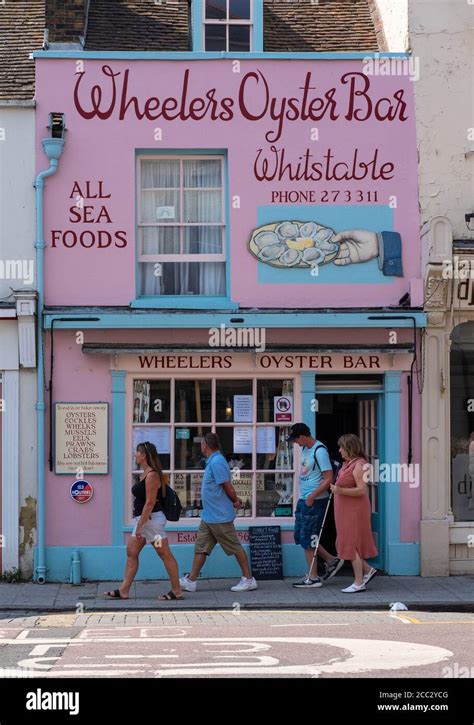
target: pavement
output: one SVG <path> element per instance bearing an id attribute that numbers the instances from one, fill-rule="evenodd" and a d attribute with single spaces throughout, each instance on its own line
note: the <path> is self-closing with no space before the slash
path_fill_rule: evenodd
<path id="1" fill-rule="evenodd" d="M 164 610 L 224 610 L 237 611 L 241 609 L 272 610 L 388 610 L 393 602 L 401 602 L 410 610 L 435 611 L 474 612 L 474 576 L 432 577 L 418 577 L 378 575 L 373 580 L 366 591 L 350 594 L 341 593 L 341 589 L 350 585 L 354 577 L 337 575 L 320 588 L 305 590 L 293 588 L 294 577 L 281 580 L 259 581 L 257 591 L 237 593 L 230 591 L 230 587 L 237 583 L 237 579 L 198 579 L 198 590 L 194 593 L 184 592 L 185 600 L 177 602 L 158 601 L 158 596 L 169 590 L 169 584 L 166 580 L 133 582 L 129 600 L 116 600 L 105 598 L 104 591 L 117 589 L 118 582 L 86 582 L 77 586 L 65 583 L 0 583 L 0 611 L 64 612 Z"/>

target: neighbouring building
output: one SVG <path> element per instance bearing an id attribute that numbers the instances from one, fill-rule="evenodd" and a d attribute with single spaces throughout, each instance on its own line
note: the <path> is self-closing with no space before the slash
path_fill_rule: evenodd
<path id="1" fill-rule="evenodd" d="M 36 388 L 37 384 L 35 327 L 37 308 L 35 246 L 35 191 L 33 187 L 35 164 L 35 142 L 34 61 L 30 54 L 42 46 L 44 25 L 44 2 L 28 1 L 0 3 L 0 314 L 0 574 L 11 575 L 19 571 L 24 579 L 33 575 L 33 551 L 36 540 Z"/>
<path id="2" fill-rule="evenodd" d="M 199 519 L 202 466 L 199 441 L 208 430 L 218 432 L 233 472 L 234 484 L 244 504 L 235 521 L 245 544 L 252 525 L 280 525 L 285 576 L 302 574 L 304 554 L 293 542 L 293 506 L 298 496 L 299 454 L 284 443 L 290 424 L 303 419 L 336 454 L 338 436 L 350 431 L 361 435 L 374 468 L 371 498 L 379 555 L 375 564 L 390 574 L 419 574 L 421 499 L 421 404 L 424 314 L 418 193 L 414 84 L 404 69 L 407 53 L 388 53 L 383 28 L 384 4 L 366 0 L 274 1 L 219 0 L 116 2 L 74 0 L 47 14 L 49 47 L 36 53 L 36 174 L 46 168 L 50 117 L 56 125 L 57 168 L 44 188 L 44 276 L 45 454 L 38 487 L 45 511 L 44 538 L 37 551 L 36 579 L 67 580 L 74 551 L 86 579 L 118 579 L 122 577 L 126 541 L 131 531 L 131 485 L 138 475 L 132 453 L 140 440 L 154 441 L 184 507 L 182 520 L 169 526 L 169 537 L 182 571 L 188 569 Z M 234 565 L 219 550 L 205 567 L 206 576 L 234 576 Z M 139 577 L 156 579 L 161 569 L 150 546 L 143 554 Z M 402 71 L 379 72 L 397 60 Z"/>
<path id="3" fill-rule="evenodd" d="M 414 83 L 418 139 L 420 207 L 425 278 L 425 309 L 427 313 L 425 352 L 427 362 L 423 397 L 422 432 L 423 482 L 421 536 L 421 574 L 428 576 L 474 573 L 474 205 L 474 133 L 472 117 L 474 94 L 473 56 L 474 50 L 473 5 L 462 0 L 429 3 L 413 0 L 409 6 L 409 26 L 413 56 L 419 59 L 420 70 L 419 79 Z"/>

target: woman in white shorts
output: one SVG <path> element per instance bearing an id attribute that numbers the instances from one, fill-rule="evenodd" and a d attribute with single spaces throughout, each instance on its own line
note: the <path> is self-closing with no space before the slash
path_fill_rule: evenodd
<path id="1" fill-rule="evenodd" d="M 170 591 L 158 598 L 162 600 L 179 600 L 183 599 L 179 578 L 178 566 L 169 546 L 165 529 L 166 519 L 160 504 L 160 488 L 167 485 L 155 444 L 146 441 L 137 446 L 135 458 L 138 467 L 142 467 L 145 476 L 131 488 L 134 499 L 134 527 L 127 546 L 127 560 L 124 578 L 120 587 L 113 591 L 105 592 L 106 596 L 116 599 L 128 599 L 130 589 L 139 566 L 139 555 L 144 546 L 148 543 L 152 544 L 158 555 L 162 560 L 170 579 L 171 585 Z"/>

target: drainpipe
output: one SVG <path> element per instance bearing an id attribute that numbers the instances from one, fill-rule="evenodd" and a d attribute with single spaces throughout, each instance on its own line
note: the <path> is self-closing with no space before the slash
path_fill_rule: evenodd
<path id="1" fill-rule="evenodd" d="M 45 549 L 45 471 L 44 430 L 45 415 L 44 386 L 43 322 L 44 290 L 44 252 L 45 244 L 43 227 L 44 221 L 44 210 L 43 203 L 45 179 L 57 171 L 59 159 L 63 152 L 65 141 L 63 137 L 65 129 L 63 114 L 51 114 L 50 128 L 53 136 L 42 140 L 43 150 L 50 162 L 49 168 L 37 175 L 34 185 L 36 189 L 36 239 L 35 244 L 36 254 L 38 302 L 37 368 L 37 401 L 36 405 L 37 417 L 37 473 L 38 489 L 37 522 L 38 539 L 37 552 L 37 561 L 35 569 L 35 581 L 43 585 L 46 580 Z"/>

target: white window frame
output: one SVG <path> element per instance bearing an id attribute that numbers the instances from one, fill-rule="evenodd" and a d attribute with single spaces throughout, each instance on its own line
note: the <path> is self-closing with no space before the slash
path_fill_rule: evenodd
<path id="1" fill-rule="evenodd" d="M 207 51 L 206 46 L 206 25 L 226 25 L 226 47 L 224 52 L 231 52 L 229 49 L 229 27 L 232 25 L 243 26 L 241 25 L 249 26 L 249 51 L 231 51 L 234 52 L 253 52 L 253 40 L 254 18 L 254 4 L 253 0 L 250 0 L 250 19 L 247 20 L 243 19 L 233 20 L 229 19 L 229 4 L 230 0 L 226 0 L 226 17 L 224 20 L 212 19 L 206 19 L 206 0 L 202 0 L 203 23 L 202 32 L 202 47 L 205 52 L 220 52 L 218 51 Z"/>
<path id="2" fill-rule="evenodd" d="M 170 484 L 174 488 L 174 474 L 205 473 L 202 469 L 174 469 L 175 452 L 174 443 L 174 429 L 182 427 L 198 427 L 209 428 L 209 432 L 216 432 L 216 428 L 242 426 L 252 426 L 252 461 L 251 468 L 242 469 L 241 473 L 250 473 L 252 477 L 252 486 L 251 517 L 244 517 L 244 521 L 254 521 L 272 523 L 276 520 L 282 523 L 294 521 L 294 513 L 299 496 L 299 478 L 296 474 L 299 469 L 299 455 L 293 448 L 293 468 L 287 470 L 281 469 L 257 469 L 257 427 L 291 427 L 292 423 L 284 425 L 272 422 L 257 422 L 257 380 L 293 380 L 293 400 L 297 401 L 299 393 L 299 377 L 295 375 L 282 376 L 282 370 L 271 374 L 250 374 L 245 372 L 226 374 L 225 381 L 248 380 L 252 382 L 253 409 L 253 422 L 247 423 L 216 421 L 216 382 L 223 379 L 217 376 L 199 374 L 191 378 L 188 372 L 181 375 L 156 375 L 132 373 L 130 377 L 130 399 L 128 409 L 131 422 L 127 456 L 129 475 L 139 474 L 141 470 L 136 468 L 132 452 L 133 440 L 133 429 L 141 427 L 170 428 L 170 467 L 162 469 L 170 476 Z M 170 421 L 162 423 L 133 423 L 133 397 L 134 383 L 138 380 L 170 380 Z M 279 473 L 293 476 L 292 515 L 287 517 L 256 516 L 257 498 L 256 473 L 271 474 Z M 211 380 L 211 421 L 201 423 L 176 421 L 175 410 L 175 381 L 196 380 Z M 126 499 L 127 511 L 131 511 L 133 501 L 129 490 Z M 190 519 L 181 516 L 180 522 L 176 522 L 177 529 Z M 191 519 L 200 521 L 197 517 Z M 236 522 L 241 520 L 237 517 Z"/>
<path id="3" fill-rule="evenodd" d="M 182 263 L 187 262 L 226 262 L 226 236 L 227 230 L 226 207 L 225 156 L 218 154 L 174 154 L 170 155 L 164 154 L 157 155 L 142 155 L 138 156 L 137 221 L 138 243 L 138 275 L 141 283 L 141 263 L 148 263 L 162 264 L 168 262 Z M 207 186 L 204 191 L 221 191 L 221 222 L 180 222 L 172 223 L 142 222 L 142 164 L 146 161 L 180 161 L 180 180 L 183 181 L 183 162 L 195 160 L 218 160 L 221 165 L 221 187 L 217 188 Z M 222 254 L 143 254 L 143 229 L 149 227 L 161 227 L 179 227 L 180 249 L 183 249 L 184 239 L 183 230 L 188 227 L 207 227 L 214 226 L 221 227 Z M 182 216 L 184 208 L 183 204 L 184 190 L 194 191 L 200 187 L 185 188 L 182 183 L 179 189 L 167 188 L 146 189 L 149 190 L 163 190 L 180 191 L 180 208 Z M 158 299 L 164 299 L 179 297 L 179 295 L 162 295 L 152 295 Z M 207 295 L 193 295 L 197 298 Z"/>

